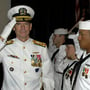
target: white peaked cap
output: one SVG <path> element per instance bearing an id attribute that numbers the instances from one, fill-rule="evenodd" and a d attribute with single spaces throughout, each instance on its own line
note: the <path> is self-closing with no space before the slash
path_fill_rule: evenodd
<path id="1" fill-rule="evenodd" d="M 79 29 L 86 30 L 90 30 L 90 20 L 86 20 L 88 21 L 80 21 L 79 24 Z"/>
<path id="2" fill-rule="evenodd" d="M 13 15 L 18 14 L 20 9 L 25 8 L 27 13 L 28 14 L 32 17 L 30 18 L 33 18 L 35 13 L 33 9 L 29 6 L 25 5 L 17 5 L 19 6 L 12 7 L 8 12 L 8 18 L 11 20 L 13 17 Z"/>
<path id="3" fill-rule="evenodd" d="M 54 30 L 54 34 L 68 34 L 68 30 L 63 28 L 59 28 Z"/>

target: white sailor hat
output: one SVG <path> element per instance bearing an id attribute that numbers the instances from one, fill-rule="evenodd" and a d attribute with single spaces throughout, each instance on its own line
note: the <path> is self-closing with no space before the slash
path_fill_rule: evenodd
<path id="1" fill-rule="evenodd" d="M 88 21 L 80 21 L 79 24 L 79 29 L 86 30 L 90 30 L 90 20 L 86 20 Z"/>
<path id="2" fill-rule="evenodd" d="M 30 7 L 26 5 L 17 5 L 19 6 L 12 7 L 8 12 L 8 17 L 11 21 L 14 16 L 16 19 L 16 21 L 31 21 L 34 16 L 35 13 L 33 9 Z"/>
<path id="3" fill-rule="evenodd" d="M 54 30 L 54 34 L 68 34 L 68 30 L 63 28 L 59 28 Z"/>

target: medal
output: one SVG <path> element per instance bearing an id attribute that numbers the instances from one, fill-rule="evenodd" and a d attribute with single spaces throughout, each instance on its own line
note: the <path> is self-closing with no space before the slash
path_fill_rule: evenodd
<path id="1" fill-rule="evenodd" d="M 82 76 L 85 76 L 83 77 L 88 78 L 88 75 L 89 69 L 85 67 L 83 69 Z"/>
<path id="2" fill-rule="evenodd" d="M 37 53 L 40 53 L 38 52 L 32 52 L 35 54 L 31 55 L 31 65 L 37 67 L 41 67 L 42 65 L 41 55 Z"/>

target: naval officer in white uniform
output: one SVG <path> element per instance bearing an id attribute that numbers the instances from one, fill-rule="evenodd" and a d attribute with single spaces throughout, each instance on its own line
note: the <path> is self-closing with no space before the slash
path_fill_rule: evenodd
<path id="1" fill-rule="evenodd" d="M 8 11 L 8 17 L 11 21 L 12 22 L 8 23 L 1 34 L 0 39 L 0 61 L 3 65 L 4 74 L 4 78 L 2 88 L 1 90 L 43 90 L 44 87 L 44 90 L 54 90 L 54 72 L 51 63 L 50 59 L 47 52 L 47 47 L 45 43 L 34 40 L 29 37 L 30 32 L 32 28 L 32 24 L 31 21 L 34 16 L 34 11 L 31 7 L 24 5 L 20 5 L 12 8 Z M 7 41 L 7 39 L 12 30 L 12 27 L 16 34 L 16 38 L 13 39 L 9 41 Z"/>

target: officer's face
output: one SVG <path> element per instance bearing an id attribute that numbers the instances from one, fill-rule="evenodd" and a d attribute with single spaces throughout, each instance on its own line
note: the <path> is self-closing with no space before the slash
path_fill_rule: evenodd
<path id="1" fill-rule="evenodd" d="M 86 30 L 79 30 L 79 34 L 78 38 L 79 42 L 81 48 L 86 50 L 90 52 L 90 31 Z"/>
<path id="2" fill-rule="evenodd" d="M 17 38 L 22 39 L 28 39 L 29 38 L 29 34 L 32 28 L 32 24 L 28 22 L 17 22 L 13 29 L 15 31 L 16 35 Z"/>

